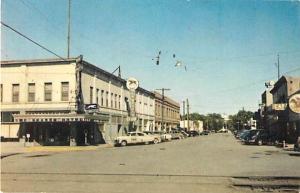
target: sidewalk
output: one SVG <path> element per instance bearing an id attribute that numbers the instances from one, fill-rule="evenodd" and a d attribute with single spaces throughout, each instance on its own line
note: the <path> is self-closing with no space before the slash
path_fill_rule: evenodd
<path id="1" fill-rule="evenodd" d="M 30 145 L 25 147 L 23 143 L 15 142 L 1 142 L 1 158 L 6 157 L 10 155 L 21 154 L 25 153 L 38 152 L 61 152 L 80 151 L 88 151 L 95 150 L 103 148 L 109 148 L 114 146 L 110 144 L 101 144 L 94 146 L 36 146 Z"/>

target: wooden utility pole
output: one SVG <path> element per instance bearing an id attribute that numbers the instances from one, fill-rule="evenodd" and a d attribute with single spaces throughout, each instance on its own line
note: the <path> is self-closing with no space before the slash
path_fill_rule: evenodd
<path id="1" fill-rule="evenodd" d="M 185 101 L 183 101 L 183 114 L 182 118 L 183 122 L 185 119 L 184 115 L 185 117 Z"/>
<path id="2" fill-rule="evenodd" d="M 190 131 L 189 122 L 189 101 L 190 100 L 186 99 L 187 107 L 187 121 L 188 127 L 187 125 L 187 130 Z"/>
<path id="3" fill-rule="evenodd" d="M 155 89 L 157 90 L 161 90 L 162 92 L 162 101 L 161 116 L 161 129 L 164 130 L 164 101 L 165 95 L 164 97 L 164 92 L 167 91 L 172 90 L 167 88 L 162 88 L 160 89 Z"/>
<path id="4" fill-rule="evenodd" d="M 68 0 L 68 28 L 67 43 L 67 58 L 70 58 L 70 32 L 71 20 L 70 22 L 71 18 L 71 0 Z"/>
<path id="5" fill-rule="evenodd" d="M 277 56 L 277 65 L 278 77 L 278 81 L 280 77 L 280 68 L 279 57 L 279 53 Z"/>

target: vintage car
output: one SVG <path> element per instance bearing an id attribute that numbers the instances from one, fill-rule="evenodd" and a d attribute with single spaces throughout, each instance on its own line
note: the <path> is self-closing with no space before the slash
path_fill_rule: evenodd
<path id="1" fill-rule="evenodd" d="M 149 135 L 145 133 L 141 132 L 127 132 L 129 133 L 125 136 L 120 136 L 116 138 L 115 143 L 116 146 L 120 145 L 121 146 L 126 146 L 128 144 L 137 144 L 141 143 L 146 144 L 152 143 L 156 144 L 159 143 L 160 140 L 159 137 L 158 137 L 154 135 Z"/>
<path id="2" fill-rule="evenodd" d="M 154 134 L 160 135 L 162 141 L 171 141 L 172 139 L 172 138 L 171 134 L 167 133 L 163 131 L 154 131 Z"/>

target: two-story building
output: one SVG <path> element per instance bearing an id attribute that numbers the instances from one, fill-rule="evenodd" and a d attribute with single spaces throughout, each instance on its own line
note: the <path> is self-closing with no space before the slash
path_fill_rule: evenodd
<path id="1" fill-rule="evenodd" d="M 273 121 L 269 128 L 271 133 L 276 136 L 279 141 L 283 141 L 284 140 L 289 143 L 294 143 L 299 135 L 300 125 L 300 113 L 293 112 L 289 106 L 289 99 L 300 91 L 300 77 L 295 77 L 283 76 L 275 83 L 274 88 L 269 92 L 272 94 L 273 98 L 272 110 L 275 117 L 275 121 Z"/>
<path id="2" fill-rule="evenodd" d="M 155 91 L 154 90 L 155 100 L 155 125 L 154 130 L 163 131 L 167 131 L 167 132 L 171 130 L 171 128 L 176 128 L 180 123 L 180 104 L 169 97 L 165 96 L 163 96 L 159 93 Z"/>
<path id="3" fill-rule="evenodd" d="M 128 109 L 130 109 L 128 101 L 129 95 L 125 80 L 83 60 L 82 56 L 68 59 L 49 59 L 27 60 L 5 61 L 1 61 L 1 137 L 4 139 L 25 139 L 37 142 L 43 145 L 73 145 L 90 144 L 104 142 L 111 142 L 115 137 L 123 132 L 128 131 Z M 137 126 L 139 130 L 151 130 L 154 128 L 155 110 L 155 94 L 140 87 L 136 91 L 136 113 L 138 121 Z"/>

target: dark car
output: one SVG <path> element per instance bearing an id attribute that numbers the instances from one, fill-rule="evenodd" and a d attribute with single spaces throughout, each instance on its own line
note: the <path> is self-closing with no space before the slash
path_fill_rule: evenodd
<path id="1" fill-rule="evenodd" d="M 193 131 L 189 131 L 188 133 L 190 137 L 200 136 L 198 135 L 200 134 L 196 131 L 192 130 Z"/>
<path id="2" fill-rule="evenodd" d="M 236 131 L 235 136 L 237 139 L 240 139 L 240 136 L 244 134 L 246 132 L 248 132 L 248 130 L 244 129 L 242 130 L 240 130 Z"/>
<path id="3" fill-rule="evenodd" d="M 237 135 L 237 139 L 239 139 L 243 141 L 247 139 L 246 138 L 250 135 L 250 131 L 248 130 L 244 130 L 244 131 Z"/>
<path id="4" fill-rule="evenodd" d="M 245 141 L 244 139 L 245 144 L 252 144 L 261 145 L 266 144 L 270 142 L 271 138 L 269 134 L 269 133 L 264 130 L 251 130 L 249 134 L 249 135 L 246 136 Z"/>
<path id="5" fill-rule="evenodd" d="M 208 135 L 209 133 L 209 131 L 207 130 L 205 130 L 201 132 L 200 135 Z"/>

